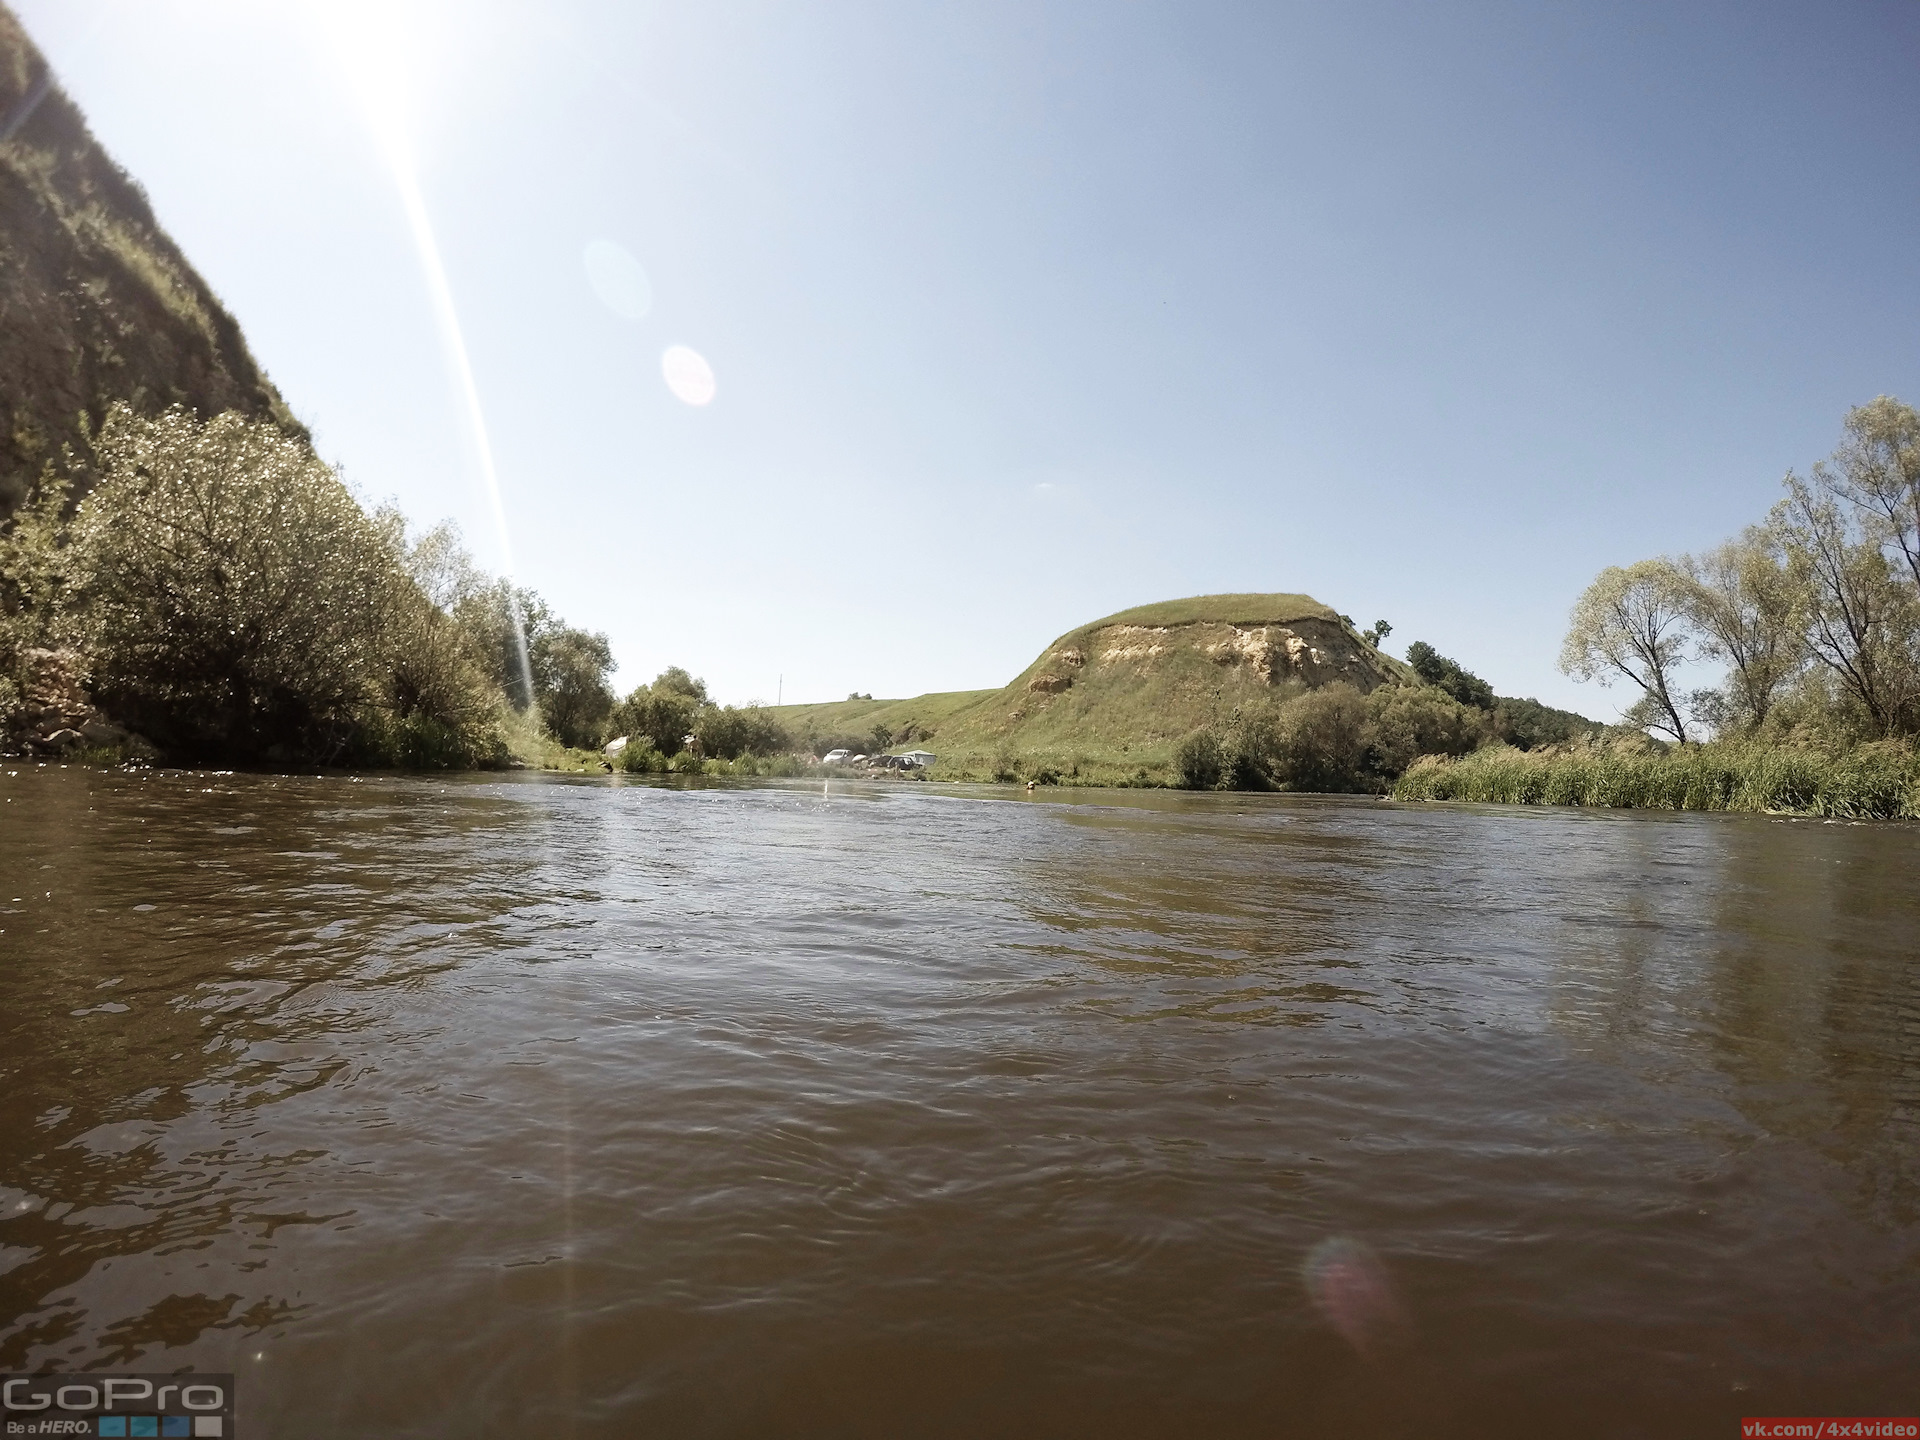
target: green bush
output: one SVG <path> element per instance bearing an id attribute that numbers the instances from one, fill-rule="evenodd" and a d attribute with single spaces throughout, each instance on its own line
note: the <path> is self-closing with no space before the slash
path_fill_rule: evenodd
<path id="1" fill-rule="evenodd" d="M 1175 753 L 1176 782 L 1183 788 L 1250 790 L 1272 789 L 1340 793 L 1382 791 L 1420 754 L 1466 754 L 1486 738 L 1486 715 L 1434 687 L 1382 686 L 1366 697 L 1345 683 L 1337 683 L 1279 702 L 1242 706 L 1225 722 L 1201 728 L 1182 741 Z"/>
<path id="2" fill-rule="evenodd" d="M 669 759 L 644 738 L 638 741 L 630 740 L 627 746 L 623 747 L 617 758 L 617 767 L 625 773 L 656 774 L 666 773 Z"/>
<path id="3" fill-rule="evenodd" d="M 500 752 L 490 688 L 465 652 L 459 634 L 408 577 L 403 533 L 394 517 L 370 518 L 330 469 L 302 442 L 234 412 L 203 422 L 178 407 L 146 420 L 117 405 L 95 439 L 98 481 L 74 519 L 67 615 L 92 663 L 96 695 L 111 713 L 177 756 L 231 761 L 478 763 Z"/>
<path id="4" fill-rule="evenodd" d="M 653 745 L 670 754 L 685 748 L 685 737 L 696 733 L 696 720 L 710 702 L 704 682 L 691 677 L 683 668 L 669 667 L 649 685 L 638 687 L 614 708 L 608 723 L 611 733 L 650 737 Z"/>
<path id="5" fill-rule="evenodd" d="M 1486 737 L 1486 714 L 1480 709 L 1463 703 L 1437 687 L 1383 686 L 1367 698 L 1367 770 L 1371 776 L 1386 779 L 1399 776 L 1419 755 L 1464 755 L 1476 749 Z"/>
<path id="6" fill-rule="evenodd" d="M 1493 736 L 1503 743 L 1522 750 L 1529 750 L 1548 745 L 1565 745 L 1577 739 L 1598 737 L 1606 727 L 1577 714 L 1549 707 L 1532 698 L 1519 699 L 1502 697 L 1496 700 L 1493 712 Z"/>
<path id="7" fill-rule="evenodd" d="M 740 707 L 725 706 L 709 707 L 699 713 L 692 730 L 706 754 L 729 760 L 745 755 L 768 755 L 788 750 L 792 742 L 787 730 L 769 711 L 757 704 Z"/>
<path id="8" fill-rule="evenodd" d="M 535 631 L 529 643 L 529 659 L 540 716 L 551 733 L 565 745 L 586 749 L 599 748 L 607 738 L 607 723 L 616 705 L 605 679 L 614 666 L 608 636 L 554 623 Z"/>
<path id="9" fill-rule="evenodd" d="M 19 702 L 21 652 L 28 648 L 57 644 L 55 629 L 64 607 L 70 557 L 64 543 L 65 507 L 69 492 L 67 480 L 50 472 L 0 530 L 0 734 Z"/>
<path id="10" fill-rule="evenodd" d="M 1296 791 L 1349 792 L 1378 788 L 1369 783 L 1366 766 L 1370 746 L 1368 701 L 1349 684 L 1335 683 L 1283 703 L 1275 718 L 1275 744 L 1266 768 L 1275 786 Z"/>
<path id="11" fill-rule="evenodd" d="M 1193 732 L 1180 742 L 1175 752 L 1174 767 L 1179 788 L 1207 790 L 1218 788 L 1227 768 L 1219 735 L 1212 728 L 1203 728 Z"/>

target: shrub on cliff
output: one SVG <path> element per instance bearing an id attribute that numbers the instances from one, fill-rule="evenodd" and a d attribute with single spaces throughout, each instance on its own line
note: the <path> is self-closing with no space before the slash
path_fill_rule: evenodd
<path id="1" fill-rule="evenodd" d="M 1485 710 L 1494 709 L 1495 699 L 1491 685 L 1450 658 L 1439 654 L 1431 645 L 1416 641 L 1409 646 L 1407 652 L 1408 663 L 1424 684 L 1443 690 L 1461 703 Z"/>

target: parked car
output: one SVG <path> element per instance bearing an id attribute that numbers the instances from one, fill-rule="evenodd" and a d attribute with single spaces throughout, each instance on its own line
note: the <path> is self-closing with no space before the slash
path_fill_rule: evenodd
<path id="1" fill-rule="evenodd" d="M 836 765 L 848 763 L 851 758 L 852 752 L 843 748 L 838 748 L 828 752 L 822 759 L 820 763 Z"/>

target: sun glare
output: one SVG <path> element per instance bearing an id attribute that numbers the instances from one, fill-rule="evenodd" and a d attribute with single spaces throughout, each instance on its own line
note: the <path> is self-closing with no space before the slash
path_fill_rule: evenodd
<path id="1" fill-rule="evenodd" d="M 502 569 L 509 578 L 515 573 L 510 529 L 481 398 L 440 247 L 419 184 L 407 123 L 408 79 L 404 58 L 404 36 L 390 7 L 349 0 L 309 10 L 347 80 L 374 141 L 389 168 L 421 263 L 444 346 L 463 397 L 469 432 L 495 528 Z M 513 604 L 519 666 L 531 694 L 532 677 L 523 626 L 515 600 Z"/>
<path id="2" fill-rule="evenodd" d="M 663 374 L 669 390 L 681 401 L 692 406 L 705 406 L 715 398 L 716 381 L 711 367 L 705 358 L 690 348 L 676 344 L 665 351 L 662 361 Z"/>

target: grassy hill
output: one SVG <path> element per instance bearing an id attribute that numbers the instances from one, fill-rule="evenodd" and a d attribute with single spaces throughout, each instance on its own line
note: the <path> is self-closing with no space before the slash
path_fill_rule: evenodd
<path id="1" fill-rule="evenodd" d="M 872 749 L 876 725 L 891 733 L 893 749 L 916 743 L 938 754 L 937 778 L 989 778 L 1051 771 L 1061 776 L 1104 783 L 1162 783 L 1170 777 L 1173 749 L 1184 735 L 1253 696 L 1285 695 L 1343 680 L 1363 691 L 1412 678 L 1402 663 L 1378 652 L 1352 632 L 1333 610 L 1305 594 L 1239 594 L 1193 597 L 1130 609 L 1079 627 L 1060 637 L 1000 690 L 936 693 L 905 700 L 859 700 L 779 708 L 777 714 L 796 736 L 835 738 Z"/>
<path id="2" fill-rule="evenodd" d="M 53 82 L 46 62 L 11 11 L 0 3 L 0 406 L 0 520 L 13 512 L 46 461 L 98 423 L 113 400 L 125 400 L 144 412 L 183 402 L 206 416 L 232 409 L 272 418 L 290 433 L 304 433 L 252 357 L 237 324 L 158 224 L 143 192 L 92 138 L 81 113 Z"/>

